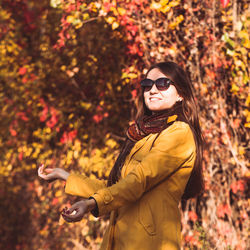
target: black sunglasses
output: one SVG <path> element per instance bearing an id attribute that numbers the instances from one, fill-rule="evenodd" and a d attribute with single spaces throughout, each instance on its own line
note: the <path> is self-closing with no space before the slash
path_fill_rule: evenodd
<path id="1" fill-rule="evenodd" d="M 156 86 L 159 91 L 167 90 L 171 84 L 174 84 L 172 80 L 168 78 L 159 78 L 154 81 L 150 79 L 146 79 L 148 78 L 144 79 L 140 82 L 140 84 L 144 91 L 148 91 L 151 90 L 152 86 L 155 84 Z"/>

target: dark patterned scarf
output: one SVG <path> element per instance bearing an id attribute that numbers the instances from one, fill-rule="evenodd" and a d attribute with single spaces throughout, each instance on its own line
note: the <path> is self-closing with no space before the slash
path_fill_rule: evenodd
<path id="1" fill-rule="evenodd" d="M 162 111 L 149 116 L 144 116 L 141 120 L 137 121 L 128 128 L 127 133 L 128 138 L 134 142 L 136 142 L 140 140 L 146 136 L 152 133 L 158 133 L 165 129 L 176 121 L 183 121 L 187 122 L 184 115 L 182 111 L 182 103 L 178 102 L 171 109 Z"/>

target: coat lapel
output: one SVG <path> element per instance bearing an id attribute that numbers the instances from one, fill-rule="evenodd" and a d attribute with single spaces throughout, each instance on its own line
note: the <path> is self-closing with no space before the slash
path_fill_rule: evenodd
<path id="1" fill-rule="evenodd" d="M 122 169 L 122 171 L 121 176 L 124 177 L 127 169 L 127 167 L 129 163 L 133 157 L 146 143 L 151 137 L 154 134 L 151 134 L 147 136 L 142 139 L 135 144 L 127 158 Z"/>
<path id="2" fill-rule="evenodd" d="M 142 148 L 146 142 L 150 137 L 150 135 L 146 137 L 137 142 L 133 148 L 132 149 L 128 157 L 128 159 L 126 163 L 128 164 L 133 156 L 134 156 L 134 154 Z"/>

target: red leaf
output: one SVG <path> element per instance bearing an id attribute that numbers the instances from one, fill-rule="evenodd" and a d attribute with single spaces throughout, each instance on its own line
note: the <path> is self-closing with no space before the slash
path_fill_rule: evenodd
<path id="1" fill-rule="evenodd" d="M 50 120 L 46 122 L 46 125 L 51 128 L 53 128 L 58 122 L 58 117 L 56 109 L 55 110 L 52 106 L 50 110 L 51 116 Z"/>
<path id="2" fill-rule="evenodd" d="M 65 144 L 69 142 L 72 142 L 74 138 L 75 138 L 77 134 L 77 130 L 72 130 L 72 131 L 68 133 L 68 132 L 65 131 L 63 134 L 63 135 L 60 140 L 61 143 Z"/>
<path id="3" fill-rule="evenodd" d="M 207 68 L 205 68 L 205 69 L 207 76 L 209 76 L 213 81 L 216 77 L 216 76 L 215 72 Z"/>
<path id="4" fill-rule="evenodd" d="M 46 105 L 41 113 L 40 120 L 42 122 L 43 122 L 47 119 L 48 109 L 48 108 Z"/>
<path id="5" fill-rule="evenodd" d="M 132 90 L 131 93 L 133 99 L 135 99 L 137 96 L 137 90 Z"/>
<path id="6" fill-rule="evenodd" d="M 20 69 L 19 67 L 19 72 L 17 72 L 21 75 L 22 75 L 26 74 L 27 70 L 25 67 L 21 67 Z"/>
<path id="7" fill-rule="evenodd" d="M 236 129 L 239 128 L 239 127 L 241 123 L 241 119 L 237 118 L 235 119 L 234 120 L 232 124 L 232 127 Z"/>
<path id="8" fill-rule="evenodd" d="M 64 144 L 67 143 L 68 139 L 67 132 L 64 132 L 60 140 L 60 142 Z"/>
<path id="9" fill-rule="evenodd" d="M 198 218 L 197 214 L 193 211 L 189 211 L 188 213 L 189 219 L 195 222 Z"/>
<path id="10" fill-rule="evenodd" d="M 76 137 L 77 133 L 77 130 L 74 130 L 68 133 L 68 137 L 70 141 L 74 141 L 72 140 Z"/>
<path id="11" fill-rule="evenodd" d="M 245 182 L 243 180 L 239 180 L 235 182 L 234 182 L 230 185 L 230 189 L 231 188 L 233 193 L 236 194 L 238 191 L 243 192 L 244 192 L 245 188 Z"/>
<path id="12" fill-rule="evenodd" d="M 58 198 L 53 198 L 52 202 L 51 203 L 52 205 L 56 205 L 58 202 L 59 201 Z"/>
<path id="13" fill-rule="evenodd" d="M 16 116 L 24 121 L 28 121 L 28 118 L 24 112 L 18 112 L 16 115 Z"/>
<path id="14" fill-rule="evenodd" d="M 96 123 L 100 123 L 102 121 L 103 117 L 102 115 L 95 115 L 94 114 L 93 119 Z"/>
<path id="15" fill-rule="evenodd" d="M 223 8 L 226 8 L 228 6 L 229 2 L 229 0 L 220 0 L 221 3 Z"/>
<path id="16" fill-rule="evenodd" d="M 104 109 L 102 107 L 98 105 L 96 110 L 98 111 L 102 111 Z"/>
<path id="17" fill-rule="evenodd" d="M 28 82 L 28 78 L 27 77 L 23 77 L 22 80 L 23 85 L 24 84 Z"/>
<path id="18" fill-rule="evenodd" d="M 189 243 L 191 245 L 197 245 L 198 242 L 196 238 L 195 240 L 195 237 L 192 235 L 186 235 L 185 237 L 185 241 Z"/>
<path id="19" fill-rule="evenodd" d="M 230 216 L 231 214 L 231 208 L 226 204 L 222 204 L 218 206 L 217 209 L 217 213 L 218 217 L 223 218 L 224 218 L 225 214 L 226 215 Z"/>
<path id="20" fill-rule="evenodd" d="M 9 133 L 13 136 L 16 136 L 17 134 L 16 130 L 14 130 L 11 126 L 9 130 L 11 132 Z"/>
<path id="21" fill-rule="evenodd" d="M 37 77 L 35 74 L 31 74 L 30 77 L 30 79 L 29 80 L 33 82 L 34 81 L 38 78 Z"/>
<path id="22" fill-rule="evenodd" d="M 23 152 L 20 152 L 18 156 L 18 158 L 21 162 L 23 158 Z"/>
<path id="23" fill-rule="evenodd" d="M 50 120 L 46 122 L 46 124 L 49 128 L 53 128 L 57 123 L 58 122 L 58 118 L 56 116 L 52 116 Z M 41 120 L 41 117 L 40 118 Z"/>

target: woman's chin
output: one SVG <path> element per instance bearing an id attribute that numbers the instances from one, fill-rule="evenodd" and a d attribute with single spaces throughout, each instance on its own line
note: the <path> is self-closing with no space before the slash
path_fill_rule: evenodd
<path id="1" fill-rule="evenodd" d="M 160 106 L 156 106 L 152 105 L 153 106 L 148 107 L 150 111 L 155 112 L 157 112 L 165 110 L 170 108 L 172 107 L 164 106 L 165 107 Z"/>

